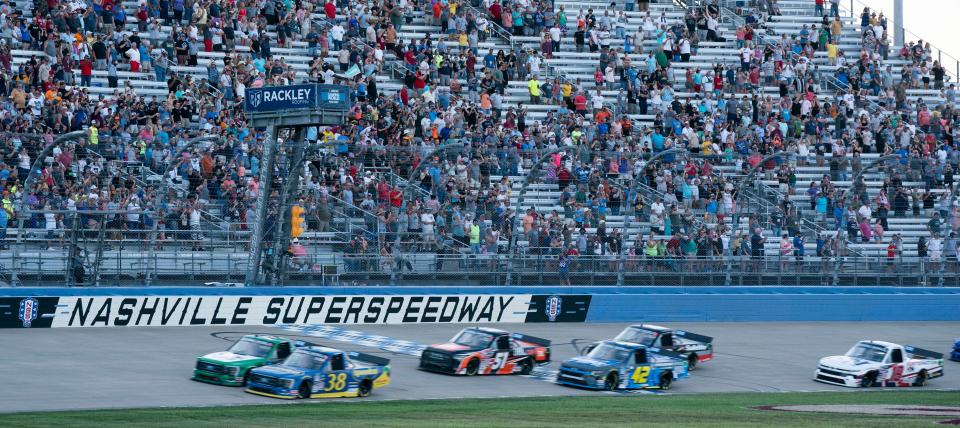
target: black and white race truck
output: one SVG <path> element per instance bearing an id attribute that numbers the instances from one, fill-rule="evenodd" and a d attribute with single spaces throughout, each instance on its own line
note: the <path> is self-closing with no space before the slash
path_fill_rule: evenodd
<path id="1" fill-rule="evenodd" d="M 713 352 L 712 337 L 689 332 L 682 330 L 676 330 L 654 324 L 641 324 L 628 326 L 613 340 L 623 342 L 640 344 L 650 348 L 651 352 L 656 352 L 658 348 L 682 355 L 688 361 L 688 369 L 692 370 L 700 363 L 713 359 Z M 598 343 L 593 343 L 582 350 L 581 354 L 589 353 Z"/>

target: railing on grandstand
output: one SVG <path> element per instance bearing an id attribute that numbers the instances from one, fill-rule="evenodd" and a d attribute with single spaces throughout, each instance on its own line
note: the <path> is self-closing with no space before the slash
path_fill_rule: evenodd
<path id="1" fill-rule="evenodd" d="M 646 286 L 653 285 L 707 286 L 711 285 L 918 286 L 960 286 L 957 261 L 936 261 L 914 257 L 825 257 L 809 256 L 799 259 L 793 255 L 757 257 L 743 255 L 720 257 L 664 257 L 628 256 L 622 259 L 613 254 L 570 257 L 567 269 L 561 269 L 553 249 L 542 249 L 541 253 L 531 252 L 524 256 L 410 253 L 382 257 L 369 254 L 341 254 L 329 253 L 283 258 L 283 284 L 337 285 L 342 284 L 373 285 L 418 285 L 442 283 L 455 283 L 461 285 L 505 285 L 509 275 L 513 285 L 538 285 L 551 284 Z M 103 251 L 98 284 L 82 283 L 75 285 L 107 285 L 138 284 L 148 268 L 155 270 L 159 281 L 181 281 L 185 279 L 204 281 L 237 282 L 242 280 L 247 262 L 246 252 L 186 251 L 165 251 L 156 253 L 151 260 L 143 251 Z M 57 251 L 0 254 L 0 266 L 10 266 L 17 271 L 23 284 L 41 283 L 50 284 L 49 278 L 62 278 L 67 255 Z M 622 276 L 610 274 L 622 266 Z"/>

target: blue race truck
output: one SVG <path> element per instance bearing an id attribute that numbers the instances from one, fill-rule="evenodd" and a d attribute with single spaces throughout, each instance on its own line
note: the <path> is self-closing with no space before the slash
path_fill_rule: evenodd
<path id="1" fill-rule="evenodd" d="M 388 385 L 390 380 L 389 359 L 356 352 L 348 352 L 320 346 L 308 346 L 297 349 L 280 364 L 260 367 L 252 370 L 247 383 L 247 392 L 265 396 L 288 399 L 307 398 L 365 397 L 374 389 Z"/>
<path id="2" fill-rule="evenodd" d="M 655 388 L 663 390 L 670 389 L 674 380 L 688 377 L 688 363 L 684 355 L 670 351 L 652 348 L 636 343 L 616 341 L 601 341 L 586 355 L 566 360 L 561 366 L 557 376 L 557 383 L 589 389 L 606 390 Z"/>

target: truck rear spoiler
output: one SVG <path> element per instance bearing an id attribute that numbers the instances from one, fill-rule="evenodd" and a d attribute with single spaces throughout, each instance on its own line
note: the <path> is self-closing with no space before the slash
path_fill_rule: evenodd
<path id="1" fill-rule="evenodd" d="M 689 332 L 682 330 L 675 330 L 675 335 L 679 337 L 706 344 L 711 344 L 713 339 L 712 337 L 707 336 Z"/>
<path id="2" fill-rule="evenodd" d="M 382 366 L 387 366 L 391 360 L 378 356 L 356 352 L 348 352 L 347 354 L 351 359 L 362 362 L 368 363 L 373 365 Z"/>
<path id="3" fill-rule="evenodd" d="M 910 346 L 904 346 L 904 350 L 908 353 L 913 355 L 914 357 L 918 357 L 928 359 L 942 359 L 944 354 L 937 352 L 923 349 Z"/>
<path id="4" fill-rule="evenodd" d="M 551 341 L 547 339 L 540 338 L 519 333 L 512 333 L 511 337 L 516 340 L 530 343 L 541 346 L 545 346 L 547 347 L 551 346 Z"/>

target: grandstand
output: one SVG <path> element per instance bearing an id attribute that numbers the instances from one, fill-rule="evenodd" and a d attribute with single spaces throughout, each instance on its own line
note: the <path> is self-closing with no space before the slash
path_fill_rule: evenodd
<path id="1" fill-rule="evenodd" d="M 482 284 L 652 284 L 946 284 L 959 285 L 956 232 L 960 226 L 953 176 L 960 166 L 954 122 L 957 72 L 944 67 L 922 41 L 892 47 L 892 26 L 879 16 L 859 16 L 840 6 L 837 16 L 818 16 L 814 0 L 629 2 L 585 1 L 386 2 L 304 1 L 293 7 L 212 1 L 172 2 L 54 1 L 0 5 L 4 99 L 0 183 L 3 190 L 1 281 L 16 283 L 91 285 L 201 281 L 239 282 L 247 270 L 251 224 L 264 221 L 269 242 L 286 233 L 276 220 L 290 217 L 290 202 L 304 209 L 307 229 L 262 267 L 274 283 L 426 283 L 452 281 Z M 246 126 L 241 100 L 247 88 L 300 82 L 338 83 L 351 86 L 355 100 L 351 124 L 284 133 L 274 183 L 294 182 L 294 196 L 273 195 L 268 217 L 258 220 L 252 206 L 258 191 L 264 133 Z M 300 181 L 291 169 L 297 145 L 310 147 Z"/>

